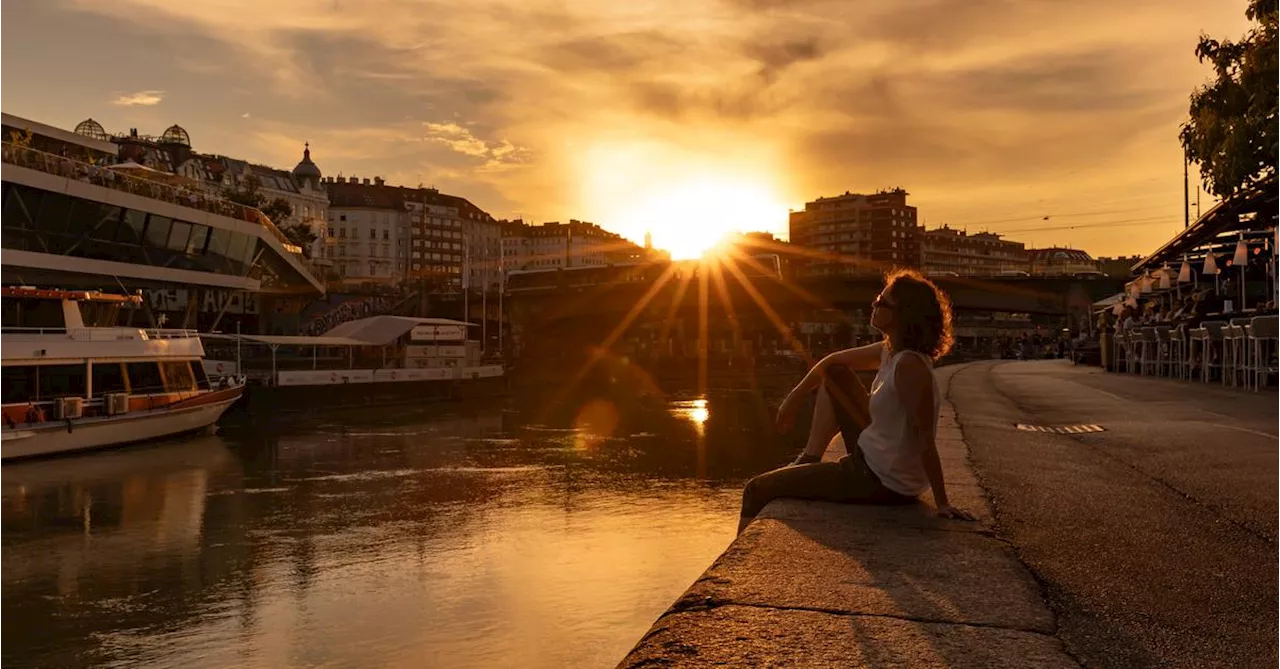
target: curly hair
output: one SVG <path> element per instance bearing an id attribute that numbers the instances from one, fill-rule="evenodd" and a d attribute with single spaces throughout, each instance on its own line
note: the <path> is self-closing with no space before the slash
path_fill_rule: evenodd
<path id="1" fill-rule="evenodd" d="M 890 351 L 912 350 L 925 355 L 936 361 L 951 349 L 954 339 L 953 335 L 951 302 L 943 291 L 917 271 L 909 269 L 895 269 L 885 276 L 885 293 L 893 299 L 893 314 L 897 326 L 894 333 L 885 335 Z"/>

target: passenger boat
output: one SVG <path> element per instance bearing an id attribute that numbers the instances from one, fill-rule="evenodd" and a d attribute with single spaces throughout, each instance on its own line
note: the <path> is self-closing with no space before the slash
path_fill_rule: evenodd
<path id="1" fill-rule="evenodd" d="M 122 306 L 137 308 L 142 298 L 87 291 L 42 290 L 29 287 L 3 287 L 2 295 L 4 325 L 0 333 L 3 426 L 0 430 L 0 460 L 110 447 L 210 428 L 241 395 L 243 388 L 224 381 L 213 387 L 201 363 L 205 351 L 195 331 L 116 326 Z"/>
<path id="2" fill-rule="evenodd" d="M 456 320 L 382 315 L 346 322 L 319 336 L 202 334 L 209 356 L 204 360 L 205 372 L 215 380 L 231 374 L 246 385 L 246 399 L 239 407 L 257 420 L 293 410 L 312 411 L 320 408 L 417 403 L 446 399 L 480 399 L 504 394 L 507 381 L 500 361 L 483 359 L 479 341 L 469 340 L 468 331 L 474 324 Z"/>

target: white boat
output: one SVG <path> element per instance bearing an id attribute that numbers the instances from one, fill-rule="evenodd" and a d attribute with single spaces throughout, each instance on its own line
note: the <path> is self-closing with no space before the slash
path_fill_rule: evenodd
<path id="1" fill-rule="evenodd" d="M 246 399 L 241 405 L 249 414 L 271 416 L 293 409 L 314 410 L 320 407 L 424 402 L 436 399 L 489 397 L 502 394 L 506 385 L 503 365 L 498 361 L 482 359 L 480 342 L 468 339 L 468 329 L 476 325 L 449 319 L 382 315 L 346 322 L 319 336 L 202 334 L 208 354 L 204 362 L 206 373 L 215 380 L 229 374 L 246 382 Z"/>
<path id="2" fill-rule="evenodd" d="M 0 432 L 0 459 L 6 460 L 109 447 L 210 428 L 242 394 L 242 386 L 212 386 L 202 366 L 203 346 L 195 331 L 116 327 L 121 306 L 137 306 L 141 298 L 82 291 L 43 290 L 27 287 L 3 288 L 4 327 L 0 334 L 0 366 L 3 371 L 1 408 L 4 420 Z"/>

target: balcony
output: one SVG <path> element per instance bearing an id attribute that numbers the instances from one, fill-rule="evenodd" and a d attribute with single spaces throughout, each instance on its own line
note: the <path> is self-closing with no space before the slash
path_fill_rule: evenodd
<path id="1" fill-rule="evenodd" d="M 21 191 L 58 199 L 57 208 L 40 206 L 22 213 L 31 221 L 6 220 L 5 249 L 29 253 L 76 256 L 103 262 L 226 275 L 260 281 L 253 249 L 260 243 L 273 250 L 260 261 L 272 265 L 272 276 L 286 269 L 314 288 L 323 288 L 302 248 L 291 242 L 261 211 L 200 192 L 192 181 L 192 187 L 164 183 L 155 179 L 184 180 L 176 175 L 153 171 L 156 178 L 141 178 L 101 165 L 94 165 L 24 147 L 10 142 L 1 142 L 0 162 L 23 170 L 6 171 L 5 179 L 10 197 Z M 215 217 L 256 224 L 261 232 L 237 231 L 230 221 L 219 223 Z M 33 268 L 49 268 L 47 258 L 23 258 Z M 113 268 L 86 265 L 77 271 L 114 273 Z M 207 281 L 193 274 L 181 279 L 172 274 L 172 281 Z M 161 275 L 151 271 L 129 276 L 157 278 Z M 167 205 L 160 207 L 142 205 L 146 200 Z M 126 197 L 114 197 L 101 189 L 123 193 Z M 137 252 L 119 255 L 120 250 Z"/>

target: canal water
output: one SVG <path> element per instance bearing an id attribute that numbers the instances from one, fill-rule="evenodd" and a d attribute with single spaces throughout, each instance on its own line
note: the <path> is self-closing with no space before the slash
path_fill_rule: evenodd
<path id="1" fill-rule="evenodd" d="M 755 392 L 724 392 L 698 396 L 596 392 L 554 401 L 534 396 L 481 406 L 450 404 L 239 417 L 220 434 L 3 467 L 3 662 L 4 666 L 210 667 L 367 666 L 392 667 L 609 667 L 617 663 L 657 618 L 729 544 L 735 531 L 741 486 L 747 477 L 788 460 L 800 446 L 773 437 L 769 404 Z"/>

